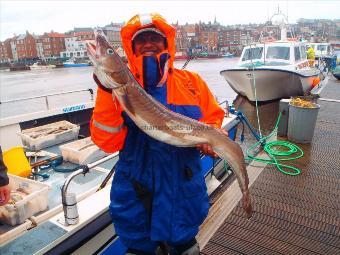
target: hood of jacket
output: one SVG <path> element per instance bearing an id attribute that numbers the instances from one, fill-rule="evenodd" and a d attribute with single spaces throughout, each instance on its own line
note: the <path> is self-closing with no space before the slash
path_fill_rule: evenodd
<path id="1" fill-rule="evenodd" d="M 156 13 L 149 14 L 138 14 L 133 17 L 122 27 L 121 32 L 121 36 L 123 48 L 126 54 L 129 66 L 131 71 L 139 82 L 143 85 L 142 68 L 142 59 L 134 54 L 132 42 L 132 38 L 134 37 L 135 33 L 142 29 L 152 27 L 158 29 L 161 33 L 165 35 L 167 42 L 167 47 L 166 51 L 169 55 L 168 64 L 168 68 L 169 72 L 172 72 L 174 59 L 176 50 L 175 47 L 175 39 L 176 29 L 172 25 L 168 24 L 164 18 L 160 14 Z M 159 55 L 164 54 L 164 51 L 156 56 L 159 60 Z"/>

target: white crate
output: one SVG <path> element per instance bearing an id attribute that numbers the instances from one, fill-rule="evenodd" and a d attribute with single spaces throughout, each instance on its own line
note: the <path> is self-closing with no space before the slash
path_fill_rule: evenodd
<path id="1" fill-rule="evenodd" d="M 25 146 L 29 147 L 30 150 L 37 151 L 53 145 L 57 144 L 76 139 L 78 136 L 80 127 L 67 121 L 60 121 L 57 122 L 41 126 L 24 130 L 20 134 L 22 141 Z"/>
<path id="2" fill-rule="evenodd" d="M 73 163 L 80 164 L 88 164 L 96 161 L 108 155 L 110 155 L 101 150 L 95 145 L 91 139 L 91 137 L 75 141 L 59 146 L 60 149 L 64 160 L 69 161 Z"/>
<path id="3" fill-rule="evenodd" d="M 51 186 L 47 184 L 32 180 L 24 178 L 14 175 L 8 174 L 9 178 L 9 185 L 11 189 L 11 198 L 10 203 L 0 207 L 0 222 L 13 226 L 23 223 L 25 220 L 39 212 L 46 210 L 48 205 L 48 193 L 51 188 Z M 15 202 L 12 195 L 20 195 L 20 200 Z"/>

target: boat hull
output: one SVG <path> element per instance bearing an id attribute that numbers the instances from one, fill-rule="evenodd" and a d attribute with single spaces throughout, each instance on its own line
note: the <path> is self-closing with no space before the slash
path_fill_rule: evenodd
<path id="1" fill-rule="evenodd" d="M 340 80 L 340 66 L 337 66 L 333 72 L 333 76 L 337 79 Z"/>
<path id="2" fill-rule="evenodd" d="M 237 93 L 246 97 L 251 101 L 268 101 L 295 96 L 303 95 L 312 89 L 313 82 L 318 73 L 315 73 L 307 75 L 303 75 L 296 72 L 283 70 L 271 69 L 257 69 L 253 70 L 249 69 L 228 69 L 220 72 L 221 74 L 226 80 L 232 89 Z"/>
<path id="3" fill-rule="evenodd" d="M 45 66 L 30 66 L 30 69 L 33 70 L 46 70 L 56 68 L 56 66 L 54 65 L 49 65 Z"/>
<path id="4" fill-rule="evenodd" d="M 89 64 L 87 63 L 63 63 L 63 66 L 66 67 L 82 67 L 89 66 Z"/>

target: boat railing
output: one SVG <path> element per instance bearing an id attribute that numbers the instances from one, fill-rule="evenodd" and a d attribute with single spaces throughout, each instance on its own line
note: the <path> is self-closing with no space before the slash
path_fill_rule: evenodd
<path id="1" fill-rule="evenodd" d="M 0 101 L 0 109 L 2 113 L 0 120 L 0 127 L 15 125 L 22 122 L 48 117 L 56 115 L 80 111 L 94 107 L 94 99 L 95 97 L 93 89 L 90 88 L 86 89 L 82 89 L 48 94 L 8 100 Z M 82 94 L 81 98 L 78 93 L 84 93 L 88 92 L 90 97 L 85 99 Z M 55 101 L 54 99 L 61 95 L 64 95 L 62 100 Z M 70 101 L 72 99 L 71 103 L 63 100 L 66 98 L 68 93 Z M 24 105 L 24 108 L 18 112 L 18 105 Z M 43 102 L 36 104 L 35 100 L 43 100 Z M 31 105 L 30 102 L 34 102 L 35 103 Z M 86 97 L 89 95 L 86 93 Z M 37 110 L 37 105 L 39 107 Z"/>
<path id="2" fill-rule="evenodd" d="M 0 104 L 12 103 L 14 102 L 30 100 L 34 99 L 45 98 L 45 103 L 48 111 L 49 109 L 50 111 L 49 104 L 49 97 L 76 93 L 88 91 L 89 92 L 91 97 L 91 101 L 95 100 L 94 99 L 94 94 L 93 89 L 89 88 L 90 89 L 84 89 L 68 91 L 56 93 L 52 93 L 43 95 L 20 98 L 8 100 L 0 101 Z"/>
<path id="3" fill-rule="evenodd" d="M 72 180 L 77 176 L 82 174 L 85 176 L 90 170 L 91 169 L 107 161 L 119 156 L 120 155 L 116 152 L 101 159 L 87 165 L 83 165 L 79 166 L 77 170 L 70 175 L 65 181 L 63 186 L 62 187 L 61 192 L 62 200 L 64 215 L 64 220 L 66 221 L 62 222 L 67 226 L 70 225 L 74 225 L 78 223 L 79 222 L 79 218 L 77 206 L 76 195 L 75 193 L 68 193 L 68 188 Z M 111 170 L 110 174 L 112 174 L 114 169 L 112 170 Z M 107 175 L 110 176 L 111 178 L 111 175 Z"/>

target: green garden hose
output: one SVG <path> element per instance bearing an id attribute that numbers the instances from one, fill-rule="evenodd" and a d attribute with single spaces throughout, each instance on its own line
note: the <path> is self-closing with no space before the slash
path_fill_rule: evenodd
<path id="1" fill-rule="evenodd" d="M 265 142 L 274 135 L 278 127 L 279 122 L 281 118 L 281 113 L 280 113 L 273 131 L 267 136 L 263 137 L 257 142 L 255 143 L 246 151 L 247 157 L 255 161 L 275 165 L 279 171 L 287 175 L 295 176 L 300 174 L 301 170 L 295 167 L 288 165 L 280 163 L 282 161 L 288 161 L 297 159 L 303 157 L 304 154 L 301 148 L 294 144 L 290 142 L 286 141 L 275 141 Z M 251 153 L 254 149 L 264 143 L 263 147 L 264 151 L 268 154 L 271 159 L 267 159 L 255 156 Z M 285 171 L 284 169 L 290 169 L 290 171 Z"/>

